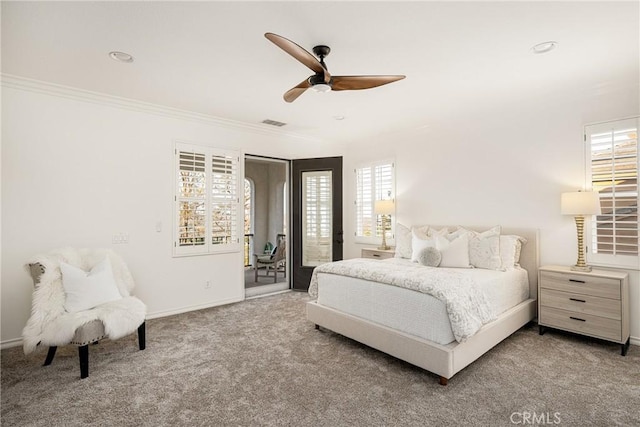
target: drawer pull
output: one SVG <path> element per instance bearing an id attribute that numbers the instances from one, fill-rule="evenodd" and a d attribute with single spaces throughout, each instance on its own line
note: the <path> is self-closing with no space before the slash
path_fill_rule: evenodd
<path id="1" fill-rule="evenodd" d="M 382 255 L 375 253 L 371 255 L 374 257 L 379 257 Z"/>
<path id="2" fill-rule="evenodd" d="M 568 298 L 572 301 L 584 303 L 587 301 L 575 298 Z"/>
<path id="3" fill-rule="evenodd" d="M 582 284 L 586 283 L 585 281 L 581 280 L 573 279 L 569 279 L 570 282 L 580 283 L 584 283 Z"/>
<path id="4" fill-rule="evenodd" d="M 579 318 L 571 316 L 570 315 L 570 319 L 576 320 L 579 321 L 586 322 L 586 320 L 584 319 Z"/>

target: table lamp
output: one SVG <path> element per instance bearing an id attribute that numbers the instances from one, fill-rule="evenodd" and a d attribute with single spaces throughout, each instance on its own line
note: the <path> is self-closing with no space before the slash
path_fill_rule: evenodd
<path id="1" fill-rule="evenodd" d="M 561 213 L 564 215 L 574 215 L 577 229 L 578 247 L 578 256 L 576 265 L 570 268 L 574 271 L 589 272 L 593 269 L 585 263 L 584 241 L 584 224 L 585 216 L 597 215 L 601 214 L 601 209 L 599 195 L 597 192 L 575 192 L 563 193 L 561 196 Z"/>

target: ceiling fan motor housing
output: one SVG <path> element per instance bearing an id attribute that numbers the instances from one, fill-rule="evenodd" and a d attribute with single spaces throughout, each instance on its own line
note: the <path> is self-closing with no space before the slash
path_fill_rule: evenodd
<path id="1" fill-rule="evenodd" d="M 324 79 L 324 74 L 320 73 L 319 73 L 309 77 L 309 83 L 313 86 L 320 84 L 327 84 Z M 332 81 L 330 79 L 329 85 L 331 85 Z"/>

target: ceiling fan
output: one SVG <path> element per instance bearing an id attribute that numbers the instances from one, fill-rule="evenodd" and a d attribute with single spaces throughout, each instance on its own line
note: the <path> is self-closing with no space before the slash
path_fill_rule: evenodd
<path id="1" fill-rule="evenodd" d="M 315 74 L 306 79 L 296 86 L 289 90 L 284 95 L 284 100 L 289 103 L 294 101 L 305 91 L 310 87 L 319 92 L 367 89 L 380 86 L 406 78 L 404 75 L 375 75 L 353 76 L 331 76 L 323 59 L 330 53 L 330 47 L 323 45 L 318 45 L 313 48 L 313 52 L 319 59 L 319 60 L 306 50 L 292 41 L 286 38 L 273 33 L 266 33 L 265 37 L 306 66 L 312 70 Z"/>

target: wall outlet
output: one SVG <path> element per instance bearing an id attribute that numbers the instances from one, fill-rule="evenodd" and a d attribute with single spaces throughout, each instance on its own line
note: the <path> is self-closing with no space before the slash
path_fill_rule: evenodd
<path id="1" fill-rule="evenodd" d="M 210 281 L 206 281 L 204 287 L 204 289 L 211 289 L 211 283 Z"/>

